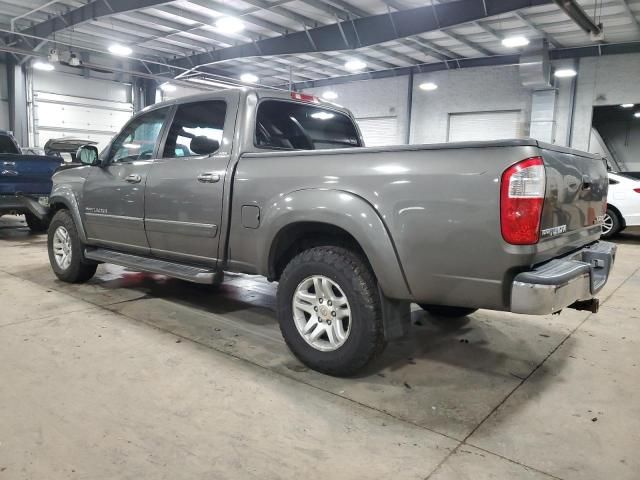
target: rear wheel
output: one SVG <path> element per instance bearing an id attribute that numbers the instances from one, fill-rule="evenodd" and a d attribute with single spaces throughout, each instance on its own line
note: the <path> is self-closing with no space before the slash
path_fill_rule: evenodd
<path id="1" fill-rule="evenodd" d="M 282 334 L 288 346 L 297 358 L 312 369 L 332 375 L 345 376 L 354 374 L 382 352 L 386 344 L 384 335 L 381 306 L 376 280 L 367 263 L 361 256 L 345 248 L 327 246 L 311 248 L 297 255 L 287 266 L 280 279 L 277 296 L 278 314 Z"/>
<path id="2" fill-rule="evenodd" d="M 457 318 L 466 316 L 471 314 L 479 310 L 475 308 L 464 307 L 444 306 L 440 305 L 418 304 L 421 308 L 431 314 L 438 316 L 449 318 Z"/>
<path id="3" fill-rule="evenodd" d="M 48 234 L 48 251 L 50 263 L 53 270 L 56 275 L 60 280 L 70 283 L 84 283 L 94 276 L 97 268 L 97 263 L 85 259 L 83 253 L 83 246 L 81 242 L 73 219 L 67 210 L 61 210 L 56 213 L 51 222 Z"/>
<path id="4" fill-rule="evenodd" d="M 602 233 L 601 237 L 606 239 L 610 238 L 614 236 L 621 231 L 622 227 L 622 223 L 620 218 L 617 212 L 608 207 L 604 216 L 602 228 Z"/>
<path id="5" fill-rule="evenodd" d="M 26 212 L 25 215 L 26 222 L 29 228 L 32 233 L 43 233 L 47 231 L 49 224 L 48 218 L 42 220 L 37 217 L 31 213 Z"/>

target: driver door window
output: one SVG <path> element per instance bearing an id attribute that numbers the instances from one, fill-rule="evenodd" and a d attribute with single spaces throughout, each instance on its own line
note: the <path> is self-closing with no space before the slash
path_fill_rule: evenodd
<path id="1" fill-rule="evenodd" d="M 120 163 L 141 160 L 148 160 L 153 158 L 158 138 L 167 115 L 169 108 L 157 109 L 135 119 L 125 127 L 112 144 L 107 161 L 109 163 Z"/>

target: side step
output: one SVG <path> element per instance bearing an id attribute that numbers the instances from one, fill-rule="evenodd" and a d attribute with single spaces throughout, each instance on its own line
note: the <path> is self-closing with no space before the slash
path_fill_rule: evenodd
<path id="1" fill-rule="evenodd" d="M 85 248 L 85 256 L 87 259 L 124 266 L 136 270 L 164 275 L 192 282 L 204 284 L 215 284 L 223 273 L 210 269 L 180 264 L 157 259 L 128 254 L 100 248 Z"/>

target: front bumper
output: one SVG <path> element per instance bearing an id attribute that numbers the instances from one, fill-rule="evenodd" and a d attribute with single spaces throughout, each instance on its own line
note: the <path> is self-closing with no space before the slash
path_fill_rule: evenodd
<path id="1" fill-rule="evenodd" d="M 30 213 L 42 220 L 46 218 L 49 214 L 48 195 L 29 196 L 17 194 L 15 195 L 0 195 L 0 214 L 14 212 L 19 214 Z"/>
<path id="2" fill-rule="evenodd" d="M 518 313 L 540 315 L 555 313 L 567 307 L 596 310 L 598 304 L 594 297 L 605 285 L 614 262 L 617 247 L 614 243 L 600 241 L 566 256 L 554 259 L 530 271 L 519 273 L 514 279 L 511 292 L 511 312 Z"/>

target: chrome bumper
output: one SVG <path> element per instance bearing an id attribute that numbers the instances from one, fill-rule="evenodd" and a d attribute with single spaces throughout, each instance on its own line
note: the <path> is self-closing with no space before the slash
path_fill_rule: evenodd
<path id="1" fill-rule="evenodd" d="M 540 315 L 555 313 L 567 307 L 581 309 L 597 310 L 597 302 L 595 296 L 605 285 L 614 262 L 617 247 L 614 243 L 599 241 L 567 256 L 554 259 L 530 271 L 518 274 L 514 279 L 511 292 L 511 312 L 518 313 Z"/>

